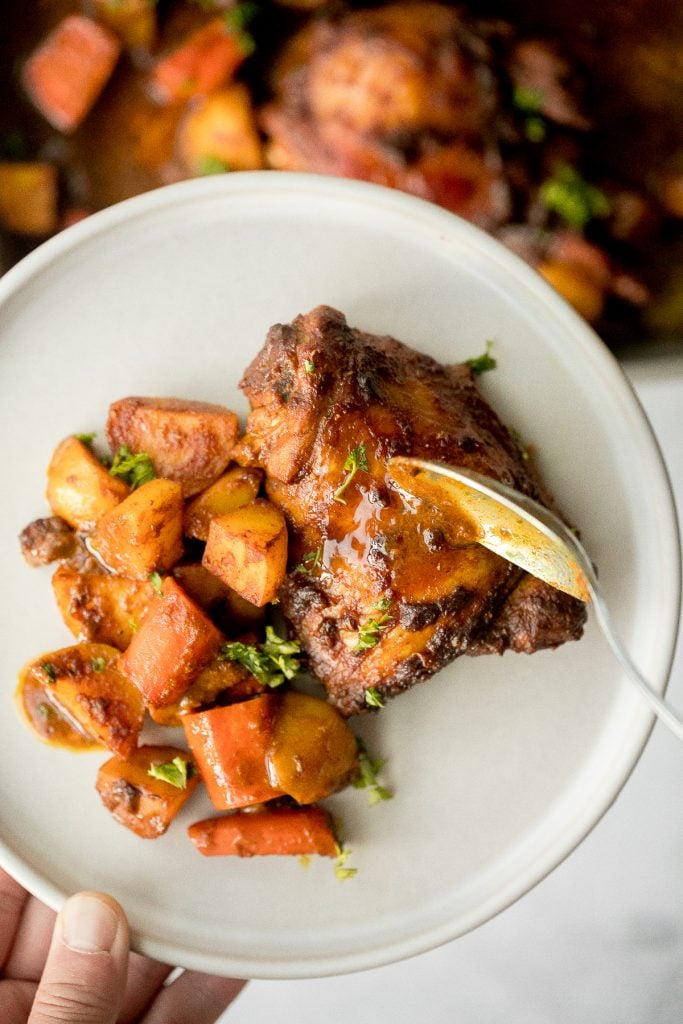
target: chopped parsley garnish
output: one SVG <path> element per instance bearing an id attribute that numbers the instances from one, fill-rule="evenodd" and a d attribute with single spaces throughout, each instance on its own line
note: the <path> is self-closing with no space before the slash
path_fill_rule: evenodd
<path id="1" fill-rule="evenodd" d="M 310 359 L 304 359 L 304 369 L 307 374 L 312 374 L 315 370 L 315 363 Z"/>
<path id="2" fill-rule="evenodd" d="M 160 764 L 151 764 L 147 774 L 154 778 L 163 781 L 172 786 L 179 789 L 185 789 L 187 785 L 188 779 L 192 777 L 194 773 L 194 765 L 190 762 L 180 756 L 176 756 L 172 761 Z"/>
<path id="3" fill-rule="evenodd" d="M 358 740 L 359 750 L 360 776 L 353 784 L 355 788 L 368 790 L 368 806 L 373 806 L 380 802 L 392 799 L 393 795 L 388 789 L 379 783 L 378 777 L 386 761 L 371 758 L 361 740 Z"/>
<path id="4" fill-rule="evenodd" d="M 251 34 L 246 31 L 246 26 L 253 20 L 259 9 L 257 4 L 245 0 L 224 12 L 223 18 L 227 30 L 236 36 L 243 57 L 249 57 L 255 50 L 255 43 Z"/>
<path id="5" fill-rule="evenodd" d="M 250 671 L 263 685 L 274 687 L 281 685 L 284 681 L 293 679 L 301 671 L 300 659 L 296 656 L 301 654 L 300 643 L 279 637 L 271 626 L 266 626 L 266 640 L 258 645 L 249 645 L 238 641 L 225 643 L 221 646 L 219 656 L 221 660 L 237 661 Z"/>
<path id="6" fill-rule="evenodd" d="M 477 376 L 496 368 L 497 362 L 495 358 L 490 355 L 493 344 L 492 340 L 487 340 L 484 353 L 478 357 L 471 358 L 465 361 L 465 365 L 469 367 L 473 374 Z"/>
<path id="7" fill-rule="evenodd" d="M 245 0 L 225 11 L 224 18 L 227 27 L 235 31 L 239 31 L 244 29 L 253 19 L 259 11 L 258 4 Z"/>
<path id="8" fill-rule="evenodd" d="M 544 93 L 540 90 L 521 86 L 515 86 L 513 93 L 513 103 L 515 107 L 525 113 L 534 114 L 540 111 L 545 99 Z"/>
<path id="9" fill-rule="evenodd" d="M 134 619 L 129 620 L 129 625 L 132 632 L 135 633 L 139 630 L 140 626 L 139 622 Z"/>
<path id="10" fill-rule="evenodd" d="M 366 449 L 364 444 L 360 443 L 354 448 L 351 451 L 347 457 L 343 468 L 347 474 L 341 485 L 335 492 L 333 496 L 334 500 L 342 504 L 347 503 L 341 496 L 352 481 L 358 471 L 368 472 L 369 466 L 368 466 Z"/>
<path id="11" fill-rule="evenodd" d="M 543 142 L 546 136 L 546 125 L 544 120 L 539 117 L 529 117 L 525 120 L 524 129 L 526 138 L 531 142 L 537 144 Z"/>
<path id="12" fill-rule="evenodd" d="M 295 571 L 306 572 L 313 572 L 319 568 L 322 563 L 323 545 L 321 544 L 316 550 L 308 552 L 302 556 L 302 561 L 295 566 Z"/>
<path id="13" fill-rule="evenodd" d="M 111 475 L 124 479 L 131 487 L 135 489 L 156 478 L 156 473 L 150 456 L 144 452 L 133 454 L 125 443 L 119 449 L 115 456 L 109 471 Z"/>
<path id="14" fill-rule="evenodd" d="M 93 442 L 96 436 L 95 432 L 90 433 L 78 433 L 73 436 L 88 448 L 92 448 Z"/>
<path id="15" fill-rule="evenodd" d="M 338 854 L 335 863 L 335 875 L 338 880 L 343 881 L 353 877 L 358 873 L 358 869 L 353 867 L 347 867 L 346 863 L 352 851 L 348 848 L 340 847 L 338 849 Z"/>
<path id="16" fill-rule="evenodd" d="M 148 580 L 156 594 L 160 597 L 162 596 L 162 579 L 160 574 L 156 571 L 149 574 Z"/>
<path id="17" fill-rule="evenodd" d="M 592 219 L 607 217 L 611 211 L 611 204 L 607 196 L 598 188 L 587 182 L 573 166 L 566 164 L 559 164 L 556 168 L 553 176 L 545 181 L 539 189 L 539 198 L 547 209 L 555 213 L 571 227 L 581 231 Z"/>
<path id="18" fill-rule="evenodd" d="M 387 628 L 392 618 L 386 613 L 376 618 L 371 618 L 359 627 L 357 634 L 357 642 L 352 653 L 358 653 L 375 646 L 379 643 L 381 631 Z"/>
<path id="19" fill-rule="evenodd" d="M 369 707 L 384 708 L 384 700 L 376 687 L 370 686 L 365 691 L 365 702 Z"/>
<path id="20" fill-rule="evenodd" d="M 57 672 L 52 664 L 48 662 L 44 662 L 40 666 L 42 670 L 47 677 L 50 684 L 54 684 L 56 680 L 57 676 Z"/>
<path id="21" fill-rule="evenodd" d="M 231 168 L 225 161 L 216 156 L 207 154 L 200 157 L 197 166 L 197 174 L 204 176 L 229 172 Z"/>
<path id="22" fill-rule="evenodd" d="M 101 673 L 106 669 L 107 663 L 106 658 L 99 656 L 91 658 L 91 664 L 92 668 L 95 673 Z"/>

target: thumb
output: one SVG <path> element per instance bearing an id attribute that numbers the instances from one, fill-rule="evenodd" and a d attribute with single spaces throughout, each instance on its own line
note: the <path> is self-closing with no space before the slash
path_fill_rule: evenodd
<path id="1" fill-rule="evenodd" d="M 122 908 L 110 897 L 99 893 L 83 892 L 69 898 L 58 916 L 44 970 L 27 1024 L 115 1024 L 123 1001 L 129 952 L 128 926 Z"/>

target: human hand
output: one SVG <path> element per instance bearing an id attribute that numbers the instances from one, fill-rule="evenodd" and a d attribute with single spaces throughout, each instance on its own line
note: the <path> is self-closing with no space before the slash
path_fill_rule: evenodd
<path id="1" fill-rule="evenodd" d="M 213 1024 L 242 988 L 245 982 L 186 971 L 165 987 L 164 983 L 173 968 L 129 951 L 128 925 L 121 907 L 111 897 L 97 893 L 80 893 L 70 898 L 58 916 L 26 891 L 0 868 L 0 1019 L 3 1024 L 188 1024 Z"/>

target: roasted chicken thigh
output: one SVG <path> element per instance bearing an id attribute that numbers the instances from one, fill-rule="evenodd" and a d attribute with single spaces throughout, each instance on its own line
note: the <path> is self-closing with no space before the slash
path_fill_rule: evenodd
<path id="1" fill-rule="evenodd" d="M 392 338 L 373 336 L 350 327 L 341 313 L 323 305 L 285 325 L 275 325 L 240 383 L 253 407 L 236 457 L 244 464 L 264 468 L 269 498 L 284 512 L 289 531 L 290 569 L 279 595 L 282 610 L 334 704 L 347 716 L 422 681 L 461 654 L 501 653 L 508 648 L 529 653 L 580 637 L 586 613 L 581 603 L 546 586 L 469 539 L 431 507 L 398 490 L 387 474 L 386 463 L 392 455 L 409 454 L 461 465 L 496 478 L 541 500 L 545 497 L 517 443 L 479 393 L 469 365 L 445 366 Z"/>

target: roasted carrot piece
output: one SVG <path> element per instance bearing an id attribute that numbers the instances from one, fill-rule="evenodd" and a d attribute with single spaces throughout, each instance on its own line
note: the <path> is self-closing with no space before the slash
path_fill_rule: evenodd
<path id="1" fill-rule="evenodd" d="M 127 758 L 113 757 L 99 768 L 96 787 L 104 804 L 116 820 L 143 838 L 155 838 L 163 834 L 197 787 L 199 780 L 191 756 L 184 750 L 169 746 L 142 745 Z"/>
<path id="2" fill-rule="evenodd" d="M 160 706 L 173 703 L 179 699 L 220 645 L 222 636 L 210 620 L 170 576 L 163 580 L 160 597 L 153 600 L 146 615 L 121 660 L 121 671 L 139 690 L 149 705 Z"/>
<path id="3" fill-rule="evenodd" d="M 206 95 L 221 86 L 237 69 L 251 52 L 251 38 L 242 31 L 231 28 L 223 17 L 215 17 L 199 29 L 191 33 L 181 45 L 159 61 L 152 74 L 150 84 L 153 97 L 164 104 L 185 100 L 193 96 Z"/>
<path id="4" fill-rule="evenodd" d="M 244 702 L 185 715 L 182 720 L 187 740 L 214 806 L 220 810 L 235 809 L 263 802 L 282 795 L 282 791 L 271 784 L 267 768 L 267 753 L 272 742 L 273 721 L 279 698 L 274 694 L 264 694 Z"/>
<path id="5" fill-rule="evenodd" d="M 1 162 L 0 167 L 0 221 L 7 230 L 20 234 L 29 235 L 49 234 L 57 229 L 57 203 L 58 195 L 56 166 L 43 162 Z"/>
<path id="6" fill-rule="evenodd" d="M 24 87 L 33 104 L 54 127 L 63 132 L 70 132 L 76 129 L 91 109 L 112 73 L 121 52 L 121 43 L 108 29 L 91 19 L 77 15 L 70 15 L 61 21 L 29 58 L 24 67 L 22 77 Z"/>
<path id="7" fill-rule="evenodd" d="M 203 856 L 232 856 L 249 857 L 257 855 L 318 855 L 332 857 L 339 855 L 339 846 L 334 834 L 329 814 L 320 807 L 301 807 L 297 808 L 278 808 L 249 812 L 238 812 L 225 817 L 206 819 L 195 823 L 188 828 L 188 836 Z"/>
<path id="8" fill-rule="evenodd" d="M 223 697 L 222 703 L 241 701 L 265 692 L 267 688 L 261 683 L 245 668 L 237 662 L 224 660 L 216 655 L 202 670 L 177 702 L 161 707 L 148 707 L 152 719 L 160 725 L 181 726 L 183 716 L 216 703 L 219 696 Z"/>

